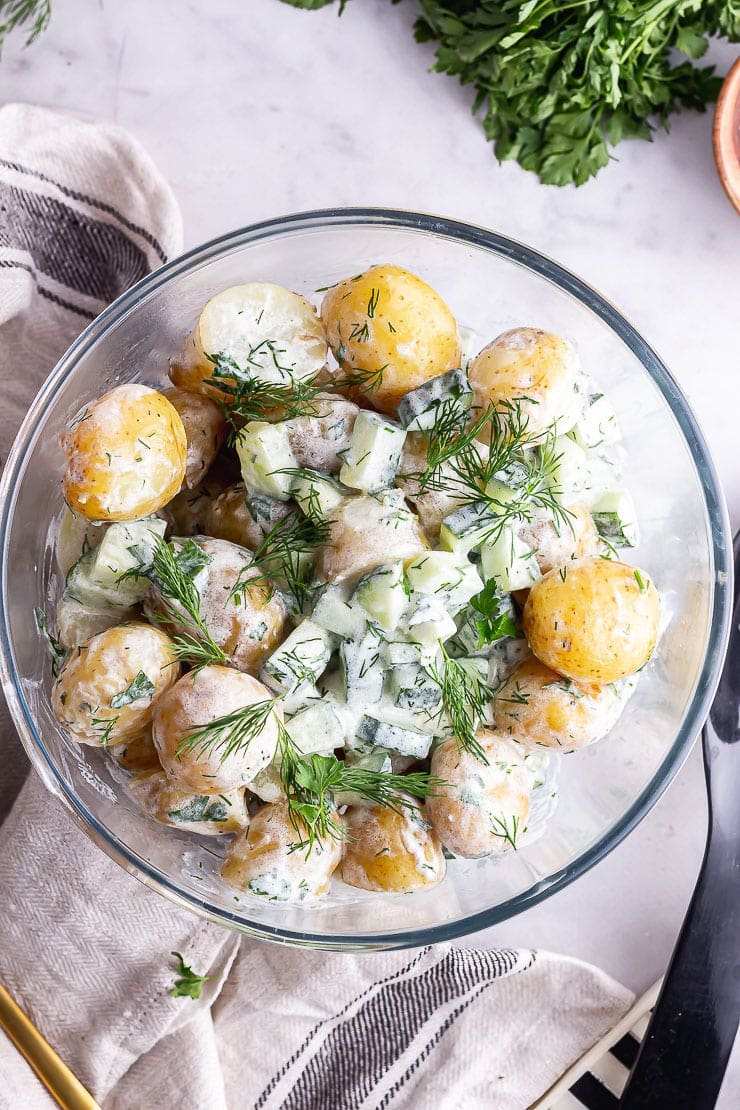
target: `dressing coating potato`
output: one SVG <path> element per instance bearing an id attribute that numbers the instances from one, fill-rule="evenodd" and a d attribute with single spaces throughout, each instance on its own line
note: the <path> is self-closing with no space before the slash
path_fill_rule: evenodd
<path id="1" fill-rule="evenodd" d="M 246 488 L 242 482 L 237 482 L 224 489 L 211 503 L 206 513 L 204 530 L 207 535 L 229 541 L 251 550 L 255 550 L 263 540 L 265 535 L 283 519 L 297 511 L 295 504 L 266 498 L 256 499 L 261 504 L 265 504 L 266 510 L 263 514 L 253 512 L 247 502 Z"/>
<path id="2" fill-rule="evenodd" d="M 265 804 L 254 816 L 247 832 L 239 836 L 230 844 L 221 867 L 221 874 L 225 881 L 237 889 L 274 900 L 296 902 L 323 895 L 328 889 L 331 876 L 336 869 L 342 856 L 342 841 L 330 838 L 316 842 L 309 854 L 305 848 L 295 846 L 307 837 L 306 829 L 299 822 L 298 829 L 293 825 L 286 802 Z M 341 825 L 343 820 L 335 815 L 334 820 Z"/>
<path id="3" fill-rule="evenodd" d="M 89 405 L 60 441 L 68 462 L 61 482 L 64 496 L 71 509 L 90 520 L 115 521 L 130 521 L 155 513 L 176 495 L 185 477 L 187 442 L 181 416 L 163 394 L 143 385 L 129 384 L 116 387 Z"/>
<path id="4" fill-rule="evenodd" d="M 517 536 L 534 552 L 540 571 L 544 574 L 551 570 L 562 566 L 575 559 L 601 553 L 602 543 L 592 517 L 585 505 L 579 503 L 569 507 L 569 521 L 555 521 L 549 512 L 542 510 L 533 510 L 530 520 L 523 520 L 516 527 Z"/>
<path id="5" fill-rule="evenodd" d="M 432 887 L 442 880 L 447 869 L 438 838 L 428 823 L 420 806 L 409 798 L 409 807 L 399 812 L 380 806 L 350 806 L 345 814 L 348 836 L 341 868 L 341 878 L 348 885 L 371 891 L 407 893 Z"/>
<path id="6" fill-rule="evenodd" d="M 227 667 L 210 665 L 184 675 L 157 703 L 153 719 L 152 735 L 163 769 L 172 780 L 184 789 L 200 794 L 217 794 L 231 791 L 248 784 L 273 757 L 277 743 L 278 729 L 276 718 L 282 719 L 282 711 L 277 704 L 272 714 L 267 715 L 261 727 L 257 729 L 247 745 L 225 754 L 222 745 L 215 743 L 206 749 L 196 742 L 188 749 L 187 740 L 192 732 L 236 711 L 272 698 L 270 691 L 253 677 Z M 177 751 L 184 744 L 186 750 Z"/>
<path id="7" fill-rule="evenodd" d="M 109 750 L 109 754 L 120 767 L 132 774 L 153 771 L 161 771 L 161 766 L 157 750 L 152 739 L 151 728 L 126 743 L 117 745 Z"/>
<path id="8" fill-rule="evenodd" d="M 214 461 L 226 437 L 226 422 L 222 410 L 215 401 L 203 395 L 176 388 L 170 388 L 162 392 L 179 413 L 185 431 L 187 444 L 185 482 L 186 489 L 192 490 L 203 480 Z"/>
<path id="9" fill-rule="evenodd" d="M 517 846 L 518 837 L 525 832 L 529 811 L 533 777 L 524 762 L 524 750 L 507 735 L 480 728 L 476 737 L 489 761 L 487 765 L 467 751 L 461 749 L 453 736 L 445 740 L 433 752 L 430 772 L 445 782 L 427 801 L 426 809 L 439 840 L 454 854 L 468 859 L 503 853 Z"/>
<path id="10" fill-rule="evenodd" d="M 244 787 L 215 795 L 194 793 L 177 785 L 161 769 L 134 775 L 125 785 L 146 812 L 160 823 L 202 835 L 223 835 L 235 833 L 248 826 L 249 818 L 246 807 Z"/>
<path id="11" fill-rule="evenodd" d="M 188 340 L 183 355 L 171 368 L 170 377 L 177 387 L 222 398 L 225 392 L 205 382 L 214 376 L 215 365 L 207 356 L 223 356 L 259 379 L 286 384 L 291 379 L 303 379 L 315 376 L 326 364 L 328 349 L 322 325 L 314 308 L 304 297 L 278 285 L 254 282 L 226 289 L 209 300 L 202 310 L 197 325 Z"/>
<path id="12" fill-rule="evenodd" d="M 496 692 L 492 705 L 494 722 L 498 730 L 511 734 L 527 748 L 542 746 L 564 752 L 574 751 L 604 737 L 617 722 L 626 700 L 622 690 L 611 683 L 604 685 L 582 682 L 576 683 L 560 676 L 531 655 L 520 663 L 504 684 Z"/>
<path id="13" fill-rule="evenodd" d="M 363 574 L 387 562 L 411 559 L 427 550 L 429 545 L 417 518 L 408 510 L 402 495 L 390 492 L 376 497 L 366 495 L 348 498 L 337 507 L 328 518 L 329 532 L 327 543 L 317 553 L 316 571 L 319 578 L 326 581 L 338 581 Z"/>
<path id="14" fill-rule="evenodd" d="M 556 421 L 559 434 L 568 431 L 576 421 L 583 405 L 580 383 L 583 375 L 577 353 L 567 341 L 555 335 L 533 328 L 521 327 L 503 333 L 484 348 L 473 361 L 469 369 L 469 380 L 474 392 L 474 404 L 482 410 L 492 405 L 499 410 L 518 402 L 522 414 L 527 420 L 527 432 L 531 435 L 541 435 Z"/>
<path id="15" fill-rule="evenodd" d="M 92 638 L 86 646 L 78 648 L 67 660 L 53 686 L 52 707 L 56 719 L 78 742 L 94 746 L 116 745 L 132 739 L 147 730 L 152 718 L 153 708 L 160 696 L 177 681 L 180 671 L 172 642 L 164 632 L 142 623 L 130 623 L 109 628 Z"/>
<path id="16" fill-rule="evenodd" d="M 284 604 L 266 583 L 259 568 L 252 560 L 249 552 L 235 544 L 209 537 L 199 536 L 193 541 L 211 560 L 194 578 L 199 593 L 201 615 L 215 643 L 228 655 L 234 666 L 241 671 L 257 673 L 265 660 L 278 645 L 283 637 L 286 615 Z M 145 599 L 144 608 L 147 616 L 160 623 L 166 616 L 158 588 L 152 584 Z M 174 633 L 193 633 L 192 624 L 183 611 L 183 622 L 175 624 L 165 623 Z M 176 611 L 180 611 L 177 602 L 168 602 Z M 241 587 L 230 596 L 238 580 Z"/>
<path id="17" fill-rule="evenodd" d="M 551 669 L 572 679 L 603 683 L 619 680 L 635 672 L 650 659 L 657 641 L 659 612 L 659 596 L 654 584 L 646 572 L 625 563 L 597 557 L 586 557 L 549 572 L 533 585 L 524 608 L 523 619 L 524 631 L 534 654 Z"/>
<path id="18" fill-rule="evenodd" d="M 360 275 L 341 282 L 328 290 L 323 299 L 321 313 L 329 343 L 342 370 L 348 378 L 360 381 L 359 391 L 369 403 L 382 412 L 393 414 L 403 396 L 427 380 L 461 365 L 461 348 L 456 320 L 438 293 L 417 276 L 395 265 L 376 265 Z"/>
<path id="19" fill-rule="evenodd" d="M 345 398 L 330 394 L 320 394 L 312 401 L 310 414 L 294 418 L 285 422 L 290 446 L 298 466 L 338 474 L 343 461 L 339 453 L 348 449 L 356 417 L 359 410 L 358 406 Z"/>

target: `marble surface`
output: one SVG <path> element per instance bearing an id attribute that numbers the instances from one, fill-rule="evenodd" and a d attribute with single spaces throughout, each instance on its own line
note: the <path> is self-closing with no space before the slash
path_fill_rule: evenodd
<path id="1" fill-rule="evenodd" d="M 674 121 L 670 136 L 658 132 L 653 143 L 623 143 L 614 162 L 595 180 L 578 190 L 546 187 L 512 163 L 499 167 L 469 111 L 471 96 L 451 79 L 428 72 L 433 52 L 412 42 L 413 2 L 392 6 L 385 0 L 353 0 L 340 20 L 333 9 L 304 14 L 274 0 L 211 0 L 207 5 L 183 0 L 106 0 L 58 0 L 49 32 L 28 51 L 17 41 L 6 47 L 0 66 L 0 99 L 43 103 L 117 121 L 139 137 L 172 183 L 184 213 L 186 246 L 253 221 L 297 210 L 344 205 L 413 207 L 482 224 L 529 243 L 584 276 L 622 309 L 671 366 L 699 416 L 721 473 L 734 526 L 740 525 L 740 468 L 737 464 L 738 335 L 737 308 L 740 297 L 740 225 L 718 184 L 711 155 L 711 115 L 685 114 Z M 670 789 L 637 831 L 579 882 L 519 917 L 470 941 L 541 946 L 570 953 L 598 964 L 638 992 L 648 987 L 664 970 L 697 874 L 703 850 L 706 809 L 700 754 L 696 748 Z M 740 1061 L 727 1081 L 722 1105 L 740 1102 Z M 737 51 L 726 44 L 713 46 L 710 58 L 726 71 Z"/>

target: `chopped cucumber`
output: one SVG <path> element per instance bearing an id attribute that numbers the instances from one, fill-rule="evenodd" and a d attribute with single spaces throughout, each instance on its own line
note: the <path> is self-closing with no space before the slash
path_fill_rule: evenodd
<path id="1" fill-rule="evenodd" d="M 455 621 L 452 616 L 437 605 L 429 603 L 418 606 L 407 620 L 409 638 L 420 644 L 430 647 L 446 640 L 453 636 L 457 630 Z"/>
<path id="2" fill-rule="evenodd" d="M 245 502 L 250 514 L 255 522 L 260 528 L 261 532 L 265 535 L 274 529 L 291 511 L 282 500 L 263 495 L 249 495 L 245 493 Z"/>
<path id="3" fill-rule="evenodd" d="M 592 450 L 611 446 L 620 440 L 620 434 L 615 412 L 607 398 L 601 394 L 593 394 L 588 399 L 587 405 L 581 418 L 569 434 L 583 450 Z"/>
<path id="4" fill-rule="evenodd" d="M 408 600 L 405 583 L 403 562 L 399 561 L 384 565 L 364 576 L 358 584 L 351 601 L 360 605 L 385 631 L 393 631 L 399 623 L 408 605 Z"/>
<path id="5" fill-rule="evenodd" d="M 56 608 L 56 618 L 57 636 L 62 647 L 68 649 L 84 645 L 94 636 L 120 623 L 130 615 L 127 609 L 109 608 L 92 608 L 71 597 L 62 596 Z"/>
<path id="6" fill-rule="evenodd" d="M 290 446 L 288 432 L 284 424 L 259 421 L 251 421 L 240 431 L 236 441 L 236 448 L 240 463 L 244 483 L 249 493 L 263 494 L 284 502 L 290 498 L 293 481 L 290 471 L 297 469 L 298 465 Z"/>
<path id="7" fill-rule="evenodd" d="M 552 454 L 554 461 L 548 480 L 551 487 L 560 495 L 565 495 L 566 499 L 585 491 L 590 485 L 589 459 L 587 453 L 570 436 L 562 435 L 555 438 L 552 445 Z"/>
<path id="8" fill-rule="evenodd" d="M 360 637 L 365 629 L 366 621 L 366 614 L 364 610 L 348 605 L 345 599 L 345 591 L 339 586 L 328 586 L 321 594 L 311 614 L 311 619 L 320 626 L 346 639 Z"/>
<path id="9" fill-rule="evenodd" d="M 299 473 L 293 476 L 292 496 L 305 515 L 315 520 L 327 517 L 346 497 L 346 492 L 338 482 L 317 471 L 302 468 Z"/>
<path id="10" fill-rule="evenodd" d="M 457 508 L 443 520 L 440 531 L 440 547 L 446 550 L 455 552 L 462 555 L 479 546 L 496 528 L 496 517 L 491 511 L 487 503 L 482 500 Z"/>
<path id="11" fill-rule="evenodd" d="M 356 733 L 358 739 L 374 747 L 381 747 L 415 759 L 424 759 L 428 755 L 433 737 L 426 733 L 381 720 L 376 717 L 365 714 L 360 721 Z"/>
<path id="12" fill-rule="evenodd" d="M 466 557 L 458 552 L 432 551 L 416 557 L 405 569 L 411 593 L 410 606 L 415 606 L 421 598 L 437 597 L 448 612 L 455 612 L 467 605 L 471 598 L 482 590 L 484 585 L 476 568 Z"/>
<path id="13" fill-rule="evenodd" d="M 607 541 L 617 546 L 635 547 L 638 542 L 638 522 L 633 498 L 627 490 L 621 489 L 604 494 L 596 501 L 592 508 L 593 519 L 599 534 Z"/>
<path id="14" fill-rule="evenodd" d="M 100 543 L 94 550 L 90 570 L 90 580 L 104 590 L 112 590 L 120 596 L 121 602 L 131 605 L 143 600 L 150 582 L 145 577 L 128 579 L 123 582 L 119 581 L 122 575 L 138 566 L 150 564 L 154 553 L 156 538 L 163 538 L 166 530 L 166 522 L 162 519 L 153 517 L 145 520 L 111 524 Z"/>
<path id="15" fill-rule="evenodd" d="M 286 723 L 285 728 L 298 749 L 304 754 L 325 753 L 344 746 L 344 730 L 329 698 L 325 697 L 298 712 Z"/>
<path id="16" fill-rule="evenodd" d="M 389 678 L 390 692 L 397 707 L 413 711 L 418 710 L 433 710 L 440 704 L 442 694 L 440 686 L 425 669 L 417 665 L 410 664 L 392 669 Z"/>
<path id="17" fill-rule="evenodd" d="M 384 646 L 384 655 L 389 668 L 401 667 L 411 665 L 424 665 L 424 660 L 427 654 L 423 646 L 416 642 L 400 641 L 387 641 Z"/>
<path id="18" fill-rule="evenodd" d="M 373 629 L 369 629 L 357 639 L 345 640 L 340 646 L 340 660 L 344 683 L 347 705 L 359 705 L 377 703 L 382 696 L 384 681 L 384 668 L 381 650 L 381 639 Z"/>
<path id="19" fill-rule="evenodd" d="M 511 525 L 504 525 L 495 540 L 483 546 L 481 554 L 481 566 L 486 581 L 495 580 L 497 589 L 505 593 L 527 588 L 540 578 L 541 574 L 535 555 L 525 543 L 517 537 Z"/>
<path id="20" fill-rule="evenodd" d="M 328 665 L 335 642 L 335 636 L 310 619 L 305 619 L 294 629 L 282 644 L 268 659 L 264 665 L 261 676 L 263 682 L 273 691 L 287 694 L 295 690 L 303 683 L 314 683 L 323 673 Z"/>
<path id="21" fill-rule="evenodd" d="M 340 480 L 344 485 L 370 493 L 376 493 L 391 486 L 396 476 L 406 435 L 405 430 L 377 414 L 361 409 L 355 421 L 348 449 L 342 453 L 344 461 L 340 471 Z"/>
<path id="22" fill-rule="evenodd" d="M 473 392 L 466 376 L 462 369 L 454 369 L 427 381 L 404 396 L 398 406 L 398 418 L 403 427 L 409 430 L 428 429 L 433 426 L 441 407 L 445 405 L 445 415 L 454 416 L 458 414 L 462 425 L 465 414 L 472 404 Z"/>
<path id="23" fill-rule="evenodd" d="M 392 772 L 393 766 L 390 753 L 383 749 L 378 748 L 367 751 L 362 751 L 358 749 L 348 749 L 345 759 L 345 764 L 349 767 L 376 773 L 388 774 Z M 335 793 L 335 802 L 337 806 L 358 805 L 367 804 L 367 798 L 360 794 L 349 791 L 343 791 Z"/>

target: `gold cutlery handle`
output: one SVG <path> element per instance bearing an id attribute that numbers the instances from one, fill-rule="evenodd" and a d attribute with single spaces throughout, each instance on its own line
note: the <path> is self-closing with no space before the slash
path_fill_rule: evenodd
<path id="1" fill-rule="evenodd" d="M 99 1105 L 42 1035 L 4 987 L 0 983 L 0 1025 L 55 1100 L 65 1110 L 100 1110 Z"/>

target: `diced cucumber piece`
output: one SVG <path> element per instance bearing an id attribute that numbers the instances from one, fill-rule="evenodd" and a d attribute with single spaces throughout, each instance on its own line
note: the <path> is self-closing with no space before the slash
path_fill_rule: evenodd
<path id="1" fill-rule="evenodd" d="M 400 667 L 411 665 L 423 665 L 423 660 L 426 653 L 422 645 L 415 642 L 403 641 L 387 641 L 384 646 L 384 655 L 389 668 Z"/>
<path id="2" fill-rule="evenodd" d="M 582 417 L 575 425 L 570 434 L 577 444 L 585 450 L 592 450 L 611 446 L 620 440 L 620 433 L 614 409 L 608 399 L 603 394 L 594 394 L 589 397 Z"/>
<path id="3" fill-rule="evenodd" d="M 236 448 L 240 463 L 243 480 L 249 493 L 263 494 L 285 502 L 290 498 L 293 481 L 290 471 L 297 469 L 298 464 L 290 446 L 288 432 L 284 424 L 251 421 L 240 431 L 236 441 Z"/>
<path id="4" fill-rule="evenodd" d="M 396 724 L 387 722 L 372 716 L 365 714 L 359 723 L 356 734 L 358 739 L 374 747 L 381 747 L 415 759 L 425 759 L 431 747 L 432 737 L 428 734 L 414 729 L 404 728 Z"/>
<path id="5" fill-rule="evenodd" d="M 95 554 L 94 549 L 80 558 L 73 566 L 68 573 L 63 593 L 63 599 L 77 602 L 81 606 L 91 609 L 116 611 L 120 612 L 129 607 L 130 603 L 116 586 L 103 586 L 93 578 L 93 566 Z"/>
<path id="6" fill-rule="evenodd" d="M 402 426 L 408 430 L 428 429 L 434 425 L 440 407 L 445 405 L 445 415 L 459 415 L 461 423 L 472 403 L 473 392 L 466 376 L 462 369 L 454 369 L 427 381 L 404 396 L 398 406 L 398 417 Z"/>
<path id="7" fill-rule="evenodd" d="M 360 637 L 365 629 L 366 621 L 366 614 L 364 610 L 348 605 L 345 599 L 345 592 L 341 587 L 333 586 L 328 586 L 321 594 L 314 607 L 311 618 L 315 623 L 345 639 Z"/>
<path id="8" fill-rule="evenodd" d="M 62 647 L 68 649 L 84 645 L 94 636 L 120 623 L 130 615 L 127 609 L 105 608 L 92 608 L 71 597 L 62 596 L 56 608 L 56 618 L 57 636 Z"/>
<path id="9" fill-rule="evenodd" d="M 245 502 L 251 516 L 264 535 L 273 530 L 291 511 L 282 500 L 263 495 L 251 495 L 245 494 Z"/>
<path id="10" fill-rule="evenodd" d="M 143 600 L 150 583 L 146 577 L 133 577 L 123 582 L 119 581 L 122 575 L 140 565 L 149 565 L 152 559 L 157 538 L 163 538 L 166 530 L 166 522 L 162 519 L 154 517 L 145 520 L 111 524 L 100 543 L 94 550 L 90 570 L 90 580 L 103 589 L 117 592 L 122 602 L 131 605 Z"/>
<path id="11" fill-rule="evenodd" d="M 293 476 L 292 496 L 305 515 L 315 520 L 323 519 L 331 513 L 345 498 L 347 494 L 338 482 L 318 472 L 307 469 L 301 469 L 300 473 Z"/>
<path id="12" fill-rule="evenodd" d="M 555 437 L 552 444 L 552 455 L 555 460 L 548 477 L 549 486 L 559 494 L 568 497 L 583 492 L 590 484 L 589 458 L 581 446 L 567 435 Z"/>
<path id="13" fill-rule="evenodd" d="M 318 701 L 323 696 L 314 682 L 307 678 L 301 682 L 291 691 L 281 696 L 281 705 L 285 714 L 291 716 L 306 708 L 308 704 Z"/>
<path id="14" fill-rule="evenodd" d="M 541 574 L 535 555 L 525 543 L 517 537 L 511 525 L 504 525 L 495 539 L 490 543 L 484 545 L 481 552 L 481 566 L 486 581 L 495 580 L 497 589 L 505 593 L 527 588 L 540 578 Z"/>
<path id="15" fill-rule="evenodd" d="M 403 561 L 396 561 L 382 566 L 364 576 L 360 581 L 352 597 L 352 602 L 358 604 L 386 631 L 393 631 L 399 623 L 408 605 L 408 600 L 405 583 Z"/>
<path id="16" fill-rule="evenodd" d="M 264 802 L 271 803 L 280 801 L 285 795 L 280 775 L 279 767 L 272 761 L 257 774 L 253 781 L 246 788 L 253 794 Z"/>
<path id="17" fill-rule="evenodd" d="M 607 541 L 617 546 L 635 547 L 638 542 L 638 522 L 633 498 L 627 490 L 622 489 L 601 495 L 592 508 L 593 519 L 599 534 Z"/>
<path id="18" fill-rule="evenodd" d="M 442 694 L 440 686 L 425 669 L 417 665 L 410 664 L 395 668 L 390 672 L 389 681 L 390 692 L 397 707 L 413 711 L 418 710 L 433 710 L 440 704 Z"/>
<path id="19" fill-rule="evenodd" d="M 461 507 L 455 510 L 443 520 L 440 531 L 440 547 L 446 550 L 464 554 L 479 546 L 496 528 L 496 518 L 486 502 L 478 501 Z"/>
<path id="20" fill-rule="evenodd" d="M 507 475 L 509 482 L 506 482 L 498 476 L 494 476 L 488 483 L 485 490 L 487 498 L 501 507 L 504 511 L 514 502 L 520 499 L 521 495 L 520 491 L 511 483 L 512 476 Z"/>
<path id="21" fill-rule="evenodd" d="M 282 644 L 268 659 L 264 665 L 261 676 L 263 682 L 273 691 L 283 693 L 290 693 L 303 683 L 314 683 L 323 673 L 328 665 L 336 641 L 332 633 L 323 628 L 310 619 L 306 619 L 294 629 Z"/>
<path id="22" fill-rule="evenodd" d="M 354 424 L 349 447 L 343 454 L 344 461 L 340 471 L 340 480 L 344 485 L 370 493 L 376 493 L 392 485 L 398 470 L 406 433 L 404 429 L 377 414 L 361 409 Z"/>
<path id="23" fill-rule="evenodd" d="M 476 568 L 466 557 L 458 552 L 438 551 L 431 551 L 415 558 L 406 568 L 406 574 L 411 592 L 410 606 L 417 604 L 420 598 L 436 597 L 448 612 L 454 612 L 464 607 L 472 597 L 481 591 L 484 585 Z"/>
<path id="24" fill-rule="evenodd" d="M 351 767 L 370 771 L 377 773 L 390 773 L 392 769 L 391 757 L 388 751 L 378 748 L 373 748 L 373 750 L 365 752 L 360 749 L 348 749 L 345 759 L 346 764 Z M 341 804 L 352 804 L 342 800 Z"/>
<path id="25" fill-rule="evenodd" d="M 305 754 L 329 752 L 344 746 L 344 733 L 340 720 L 327 696 L 303 709 L 286 722 L 285 728 L 298 749 Z"/>
<path id="26" fill-rule="evenodd" d="M 408 619 L 407 624 L 409 638 L 423 645 L 431 647 L 439 642 L 444 642 L 457 632 L 455 620 L 449 613 L 443 610 L 436 605 L 425 604 L 418 606 Z"/>
<path id="27" fill-rule="evenodd" d="M 381 641 L 378 634 L 369 628 L 363 635 L 356 639 L 346 640 L 340 645 L 340 658 L 347 705 L 359 705 L 377 703 L 382 696 L 384 681 L 384 668 L 381 650 Z"/>

